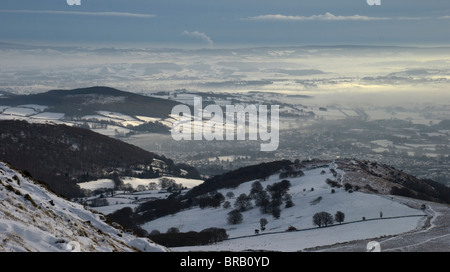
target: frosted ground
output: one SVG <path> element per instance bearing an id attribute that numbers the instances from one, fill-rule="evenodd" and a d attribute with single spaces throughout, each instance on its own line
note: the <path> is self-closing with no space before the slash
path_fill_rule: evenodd
<path id="1" fill-rule="evenodd" d="M 107 200 L 108 204 L 109 205 L 97 207 L 92 207 L 90 208 L 107 215 L 123 208 L 128 207 L 134 208 L 138 207 L 140 203 L 151 200 L 167 198 L 171 193 L 161 189 L 159 185 L 160 179 L 164 177 L 145 179 L 130 177 L 124 177 L 122 180 L 125 185 L 129 184 L 133 189 L 138 191 L 132 193 L 119 190 L 115 192 L 114 196 L 106 196 L 103 198 Z M 114 181 L 110 179 L 100 179 L 97 180 L 78 184 L 82 189 L 86 189 L 92 191 L 99 189 L 114 189 Z M 177 177 L 165 177 L 172 179 L 177 183 L 188 189 L 203 183 L 203 180 Z M 84 201 L 98 198 L 100 196 L 96 195 L 95 196 L 84 198 Z M 156 189 L 149 189 L 149 184 L 152 183 L 156 184 Z M 140 187 L 144 190 L 139 191 Z"/>
<path id="2" fill-rule="evenodd" d="M 123 177 L 123 184 L 130 184 L 134 189 L 138 189 L 138 185 L 142 185 L 147 188 L 150 183 L 154 183 L 158 184 L 161 178 L 169 178 L 173 180 L 178 184 L 180 184 L 184 187 L 191 188 L 200 184 L 204 181 L 202 180 L 177 177 L 162 176 L 164 177 L 144 179 L 132 177 Z M 104 188 L 114 188 L 114 181 L 110 179 L 98 179 L 100 180 L 91 181 L 77 184 L 83 189 L 94 190 Z"/>
<path id="3" fill-rule="evenodd" d="M 268 250 L 285 252 L 303 250 L 311 247 L 322 246 L 382 236 L 399 234 L 420 229 L 425 223 L 426 213 L 403 204 L 390 197 L 359 192 L 348 193 L 343 188 L 335 189 L 335 193 L 331 194 L 331 187 L 325 183 L 326 178 L 334 179 L 329 167 L 314 169 L 305 171 L 305 176 L 297 178 L 289 178 L 292 186 L 289 191 L 295 206 L 288 208 L 282 208 L 281 216 L 278 220 L 267 214 L 261 214 L 257 207 L 243 213 L 244 221 L 240 224 L 232 225 L 227 222 L 227 214 L 232 209 L 216 208 L 193 208 L 170 216 L 166 216 L 147 223 L 141 226 L 148 231 L 157 230 L 164 232 L 171 227 L 178 227 L 181 232 L 198 231 L 211 227 L 226 228 L 230 240 L 207 246 L 170 248 L 175 251 L 223 251 Z M 333 215 L 338 211 L 345 212 L 345 222 L 357 221 L 350 224 L 335 225 L 327 228 L 316 228 L 312 222 L 312 216 L 317 212 L 326 211 Z M 231 190 L 236 197 L 243 193 L 249 194 L 252 181 L 241 184 L 238 188 L 218 190 L 224 195 Z M 259 220 L 264 217 L 268 220 L 266 230 L 255 236 L 254 230 L 260 228 Z M 264 187 L 280 180 L 278 175 L 273 175 L 265 181 L 260 181 Z M 291 226 L 302 231 L 285 232 Z M 235 198 L 228 199 L 233 207 Z M 327 174 L 320 174 L 324 169 Z M 384 214 L 380 220 L 380 212 Z M 364 222 L 361 217 L 367 218 Z M 346 173 L 340 171 L 341 175 Z M 320 201 L 316 200 L 321 197 Z"/>
<path id="4" fill-rule="evenodd" d="M 403 233 L 398 235 L 383 237 L 379 237 L 375 240 L 380 243 L 381 251 L 386 252 L 450 252 L 450 205 L 431 202 L 426 202 L 428 218 L 424 225 L 424 229 Z M 313 250 L 322 252 L 343 251 L 350 252 L 365 251 L 367 244 L 371 239 L 366 240 L 359 240 L 331 246 L 327 246 L 315 248 Z M 423 204 L 422 201 L 401 197 L 395 197 L 396 200 L 402 203 L 415 206 Z"/>
<path id="5" fill-rule="evenodd" d="M 5 251 L 21 252 L 26 251 L 36 252 L 83 251 L 151 251 L 167 251 L 165 247 L 156 244 L 145 238 L 139 238 L 105 223 L 106 219 L 101 214 L 85 209 L 82 205 L 65 200 L 50 192 L 43 186 L 23 177 L 20 173 L 12 169 L 4 163 L 0 162 L 0 212 L 0 252 Z"/>

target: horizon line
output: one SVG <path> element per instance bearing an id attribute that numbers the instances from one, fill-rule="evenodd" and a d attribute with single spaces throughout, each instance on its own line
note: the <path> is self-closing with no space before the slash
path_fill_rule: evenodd
<path id="1" fill-rule="evenodd" d="M 124 12 L 91 12 L 73 11 L 51 10 L 0 10 L 0 13 L 23 13 L 46 14 L 67 15 L 71 15 L 94 16 L 102 16 L 119 17 L 142 18 L 153 18 L 157 16 L 153 14 L 130 13 Z"/>

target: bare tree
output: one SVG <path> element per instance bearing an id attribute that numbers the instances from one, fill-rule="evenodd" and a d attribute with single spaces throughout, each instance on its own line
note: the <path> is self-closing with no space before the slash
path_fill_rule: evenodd
<path id="1" fill-rule="evenodd" d="M 157 183 L 153 182 L 150 182 L 148 185 L 148 189 L 151 190 L 157 190 L 158 186 L 157 188 Z"/>
<path id="2" fill-rule="evenodd" d="M 231 206 L 230 202 L 229 201 L 225 201 L 223 204 L 223 208 L 226 209 L 230 208 Z"/>
<path id="3" fill-rule="evenodd" d="M 313 224 L 318 226 L 319 227 L 325 226 L 325 227 L 334 223 L 334 220 L 332 215 L 326 212 L 320 212 L 313 215 Z"/>
<path id="4" fill-rule="evenodd" d="M 243 221 L 243 217 L 242 213 L 238 210 L 232 210 L 232 211 L 228 213 L 228 218 L 227 218 L 229 223 L 232 224 L 238 224 L 242 222 Z"/>
<path id="5" fill-rule="evenodd" d="M 159 235 L 162 233 L 158 230 L 152 230 L 149 235 L 153 236 L 155 235 Z"/>
<path id="6" fill-rule="evenodd" d="M 146 189 L 145 185 L 140 184 L 140 185 L 137 186 L 136 190 L 139 191 L 145 191 Z"/>
<path id="7" fill-rule="evenodd" d="M 294 206 L 295 205 L 292 200 L 292 196 L 290 194 L 286 193 L 284 196 L 285 206 L 285 208 L 289 208 Z"/>
<path id="8" fill-rule="evenodd" d="M 345 214 L 343 212 L 339 211 L 337 211 L 335 215 L 335 221 L 339 223 L 340 224 L 344 221 L 345 217 Z"/>
<path id="9" fill-rule="evenodd" d="M 167 231 L 166 233 L 178 233 L 181 231 L 176 227 L 170 227 Z"/>
<path id="10" fill-rule="evenodd" d="M 230 191 L 226 193 L 226 196 L 231 199 L 232 198 L 235 196 L 233 192 L 231 191 Z"/>
<path id="11" fill-rule="evenodd" d="M 167 189 L 172 186 L 176 183 L 175 180 L 165 177 L 162 177 L 161 179 L 160 177 L 159 184 L 162 189 Z"/>
<path id="12" fill-rule="evenodd" d="M 252 205 L 251 198 L 245 194 L 242 194 L 238 196 L 234 204 L 235 209 L 236 209 L 242 212 L 242 211 L 246 211 L 252 208 L 253 207 Z"/>
<path id="13" fill-rule="evenodd" d="M 258 181 L 256 181 L 252 183 L 251 188 L 249 195 L 252 199 L 256 199 L 264 190 L 264 189 L 260 182 Z"/>
<path id="14" fill-rule="evenodd" d="M 265 227 L 268 223 L 267 219 L 265 218 L 261 218 L 260 221 L 260 226 L 262 231 L 266 230 L 265 229 Z"/>

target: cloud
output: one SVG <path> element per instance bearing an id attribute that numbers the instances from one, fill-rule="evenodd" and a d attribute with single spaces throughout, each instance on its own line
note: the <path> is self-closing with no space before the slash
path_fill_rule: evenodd
<path id="1" fill-rule="evenodd" d="M 195 38 L 201 40 L 205 42 L 211 47 L 213 46 L 213 42 L 209 36 L 208 36 L 204 33 L 197 31 L 190 32 L 186 30 L 182 33 L 185 36 L 187 36 Z"/>
<path id="2" fill-rule="evenodd" d="M 66 15 L 70 15 L 93 16 L 99 16 L 120 17 L 143 18 L 151 18 L 157 16 L 153 14 L 141 14 L 135 13 L 113 12 L 89 12 L 69 11 L 47 10 L 0 10 L 0 13 L 17 13 L 40 14 L 47 14 Z"/>
<path id="3" fill-rule="evenodd" d="M 335 15 L 331 13 L 327 12 L 325 14 L 306 16 L 293 16 L 277 14 L 262 15 L 258 16 L 250 17 L 242 19 L 243 20 L 260 21 L 371 21 L 394 20 L 418 20 L 431 19 L 426 17 L 373 17 L 358 15 L 343 16 L 339 15 Z M 444 16 L 438 18 L 445 19 L 449 19 L 450 16 Z"/>
<path id="4" fill-rule="evenodd" d="M 357 15 L 345 16 L 337 16 L 327 12 L 328 13 L 318 15 L 306 16 L 291 16 L 278 14 L 268 15 L 263 15 L 245 18 L 245 20 L 260 21 L 366 21 L 385 20 L 389 20 L 389 18 L 383 17 L 373 17 Z"/>

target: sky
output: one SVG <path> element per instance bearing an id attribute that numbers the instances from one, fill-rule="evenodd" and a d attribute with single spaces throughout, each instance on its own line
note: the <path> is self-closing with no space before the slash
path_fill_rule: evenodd
<path id="1" fill-rule="evenodd" d="M 330 45 L 345 44 L 372 45 L 402 45 L 425 46 L 448 45 L 450 41 L 450 2 L 445 0 L 275 0 L 105 0 L 0 0 L 0 41 L 7 41 L 35 43 L 90 44 L 114 45 L 125 44 L 154 45 L 168 45 L 174 47 L 191 46 L 205 48 L 218 48 L 230 46 Z M 369 2 L 379 2 L 381 5 L 369 5 Z M 81 5 L 68 5 L 78 1 Z"/>

